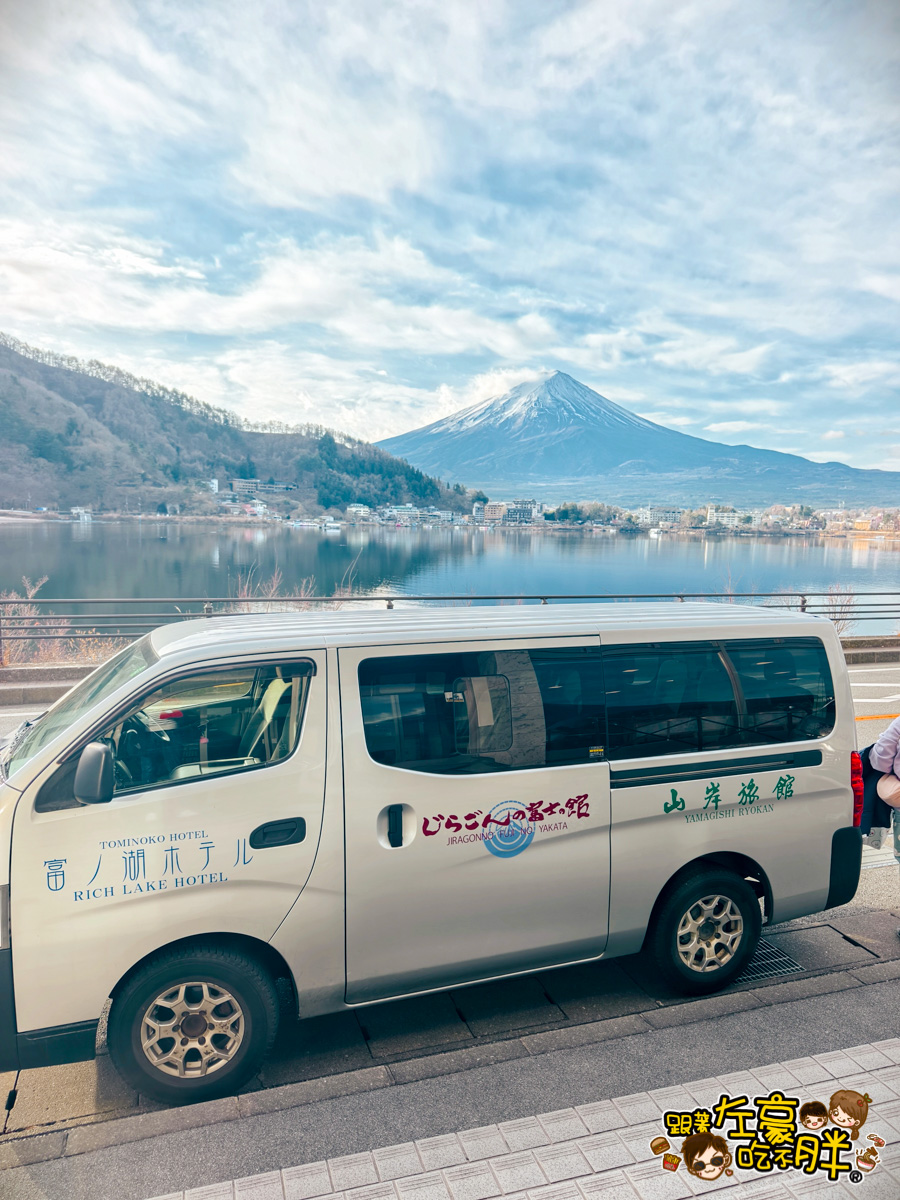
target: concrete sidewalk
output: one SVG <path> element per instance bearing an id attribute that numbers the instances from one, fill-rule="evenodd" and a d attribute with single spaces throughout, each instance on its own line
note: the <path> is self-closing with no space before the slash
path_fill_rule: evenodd
<path id="1" fill-rule="evenodd" d="M 881 1036 L 893 1026 L 900 999 L 900 983 L 894 981 L 799 999 L 774 1008 L 753 1006 L 686 1026 L 665 1027 L 601 1042 L 553 1049 L 545 1042 L 508 1061 L 448 1064 L 448 1074 L 328 1098 L 294 1095 L 294 1106 L 275 1112 L 205 1112 L 201 1127 L 191 1128 L 191 1108 L 166 1112 L 166 1131 L 139 1142 L 99 1147 L 0 1173 L 0 1197 L 18 1200 L 135 1200 L 172 1195 L 197 1200 L 255 1197 L 259 1200 L 312 1200 L 316 1192 L 349 1200 L 485 1200 L 565 1184 L 564 1193 L 542 1191 L 534 1200 L 592 1200 L 604 1192 L 571 1192 L 564 1159 L 579 1163 L 574 1179 L 608 1175 L 610 1200 L 676 1200 L 693 1194 L 690 1187 L 672 1194 L 672 1180 L 656 1160 L 648 1168 L 650 1139 L 665 1133 L 660 1109 L 710 1107 L 723 1091 L 756 1097 L 778 1087 L 806 1099 L 826 1100 L 838 1086 L 869 1093 L 874 1101 L 865 1132 L 876 1131 L 889 1143 L 878 1171 L 854 1192 L 878 1200 L 898 1200 L 900 1189 L 891 1174 L 900 1157 L 900 1043 Z M 740 1200 L 755 1194 L 742 1175 L 720 1180 Z M 768 1195 L 770 1200 L 809 1193 L 797 1189 L 817 1182 L 800 1178 Z M 524 1154 L 519 1177 L 508 1156 Z M 394 1186 L 392 1172 L 412 1185 Z M 846 1196 L 836 1185 L 827 1185 L 831 1195 Z M 378 1190 L 355 1194 L 357 1186 Z"/>
<path id="2" fill-rule="evenodd" d="M 647 1091 L 314 1162 L 166 1195 L 154 1200 L 495 1200 L 626 1200 L 678 1200 L 711 1191 L 722 1192 L 726 1200 L 791 1198 L 815 1193 L 839 1198 L 863 1193 L 868 1200 L 895 1200 L 900 1194 L 900 1039 L 895 1038 Z M 868 1094 L 873 1102 L 859 1139 L 844 1160 L 856 1167 L 856 1153 L 873 1146 L 867 1135 L 873 1132 L 884 1141 L 874 1172 L 854 1184 L 832 1181 L 819 1172 L 812 1178 L 794 1170 L 772 1171 L 771 1176 L 733 1165 L 713 1183 L 693 1177 L 680 1157 L 681 1139 L 669 1134 L 662 1116 L 667 1111 L 712 1110 L 722 1095 L 753 1100 L 777 1090 L 788 1096 L 824 1102 L 839 1088 Z M 666 1137 L 668 1168 L 650 1143 L 660 1136 Z"/>

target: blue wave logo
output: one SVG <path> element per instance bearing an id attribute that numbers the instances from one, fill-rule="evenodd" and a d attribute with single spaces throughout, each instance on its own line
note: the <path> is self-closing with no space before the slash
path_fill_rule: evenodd
<path id="1" fill-rule="evenodd" d="M 513 857 L 524 851 L 532 842 L 534 835 L 534 825 L 525 818 L 513 819 L 513 813 L 522 811 L 521 804 L 505 801 L 495 806 L 488 815 L 493 820 L 484 826 L 484 844 L 491 854 L 503 858 Z"/>

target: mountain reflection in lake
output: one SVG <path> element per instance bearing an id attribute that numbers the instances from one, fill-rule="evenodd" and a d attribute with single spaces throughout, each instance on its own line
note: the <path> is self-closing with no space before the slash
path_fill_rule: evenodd
<path id="1" fill-rule="evenodd" d="M 662 593 L 685 591 L 823 591 L 835 583 L 856 590 L 900 590 L 900 555 L 897 543 L 809 538 L 778 539 L 732 538 L 687 541 L 677 537 L 605 537 L 576 532 L 557 534 L 458 528 L 404 529 L 345 527 L 336 535 L 272 525 L 201 524 L 148 520 L 89 524 L 42 522 L 0 524 L 0 590 L 21 589 L 23 575 L 34 581 L 47 575 L 41 597 L 196 597 L 236 595 L 242 579 L 263 584 L 279 571 L 286 593 L 311 579 L 316 594 L 327 595 L 348 584 L 359 593 L 453 594 Z"/>

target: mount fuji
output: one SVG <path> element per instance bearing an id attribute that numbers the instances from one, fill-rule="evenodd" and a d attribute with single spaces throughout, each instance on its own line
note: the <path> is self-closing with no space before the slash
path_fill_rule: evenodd
<path id="1" fill-rule="evenodd" d="M 874 504 L 900 506 L 900 473 L 855 469 L 837 462 L 817 463 L 793 454 L 713 442 L 668 429 L 623 408 L 559 370 L 541 381 L 521 383 L 502 396 L 484 401 L 418 429 L 378 442 L 379 447 L 432 475 L 464 481 L 493 495 L 512 492 L 547 500 L 595 498 L 623 503 L 650 502 L 696 504 L 712 501 L 744 504 L 809 503 L 817 505 Z"/>

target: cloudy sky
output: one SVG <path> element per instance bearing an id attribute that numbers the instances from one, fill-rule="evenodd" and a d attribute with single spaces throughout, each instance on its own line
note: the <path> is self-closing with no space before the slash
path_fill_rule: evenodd
<path id="1" fill-rule="evenodd" d="M 110 362 L 253 417 L 319 421 L 369 439 L 401 432 L 548 370 L 561 369 L 646 417 L 697 435 L 896 469 L 900 451 L 900 5 L 894 0 L 339 0 L 211 0 L 6 0 L 0 8 L 0 330 L 44 348 Z"/>

